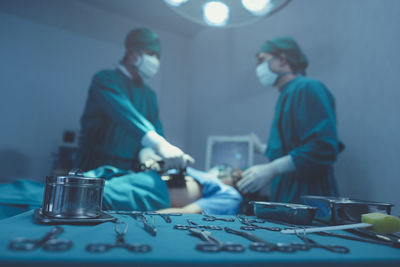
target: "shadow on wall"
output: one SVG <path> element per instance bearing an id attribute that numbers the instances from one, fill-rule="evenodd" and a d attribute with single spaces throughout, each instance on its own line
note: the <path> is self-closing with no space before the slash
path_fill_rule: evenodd
<path id="1" fill-rule="evenodd" d="M 30 161 L 29 157 L 22 153 L 18 150 L 13 148 L 2 148 L 0 151 L 0 182 L 2 183 L 12 181 L 16 178 L 22 178 L 27 177 L 29 173 Z"/>

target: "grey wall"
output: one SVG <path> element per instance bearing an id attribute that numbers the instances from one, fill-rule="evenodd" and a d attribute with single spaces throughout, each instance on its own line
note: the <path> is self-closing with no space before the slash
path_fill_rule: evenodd
<path id="1" fill-rule="evenodd" d="M 338 158 L 336 173 L 342 195 L 363 199 L 392 202 L 400 207 L 398 174 L 400 170 L 397 157 L 400 146 L 398 139 L 400 128 L 398 99 L 400 92 L 397 87 L 400 40 L 398 31 L 400 0 L 296 0 L 280 12 L 269 18 L 248 26 L 227 30 L 184 26 L 180 19 L 164 25 L 163 20 L 171 20 L 174 14 L 166 11 L 164 18 L 146 1 L 148 15 L 154 23 L 130 20 L 126 14 L 120 16 L 105 9 L 95 9 L 96 1 L 39 1 L 3 0 L 0 6 L 0 74 L 2 95 L 0 99 L 0 167 L 5 171 L 10 164 L 1 156 L 6 154 L 9 161 L 22 163 L 14 169 L 20 177 L 42 179 L 49 172 L 52 154 L 61 143 L 61 134 L 64 129 L 77 129 L 92 74 L 118 61 L 123 52 L 122 39 L 130 28 L 142 25 L 155 29 L 161 36 L 163 48 L 161 72 L 149 82 L 158 93 L 162 117 L 168 139 L 196 157 L 196 167 L 204 169 L 206 136 L 214 134 L 246 134 L 252 130 L 267 140 L 278 94 L 276 90 L 262 87 L 255 77 L 255 53 L 266 39 L 288 34 L 296 38 L 310 59 L 309 75 L 324 82 L 336 97 L 339 135 L 348 148 Z M 256 162 L 266 162 L 266 158 L 258 157 Z M 62 13 L 50 8 L 50 2 Z M 121 1 L 127 6 L 130 1 Z"/>
<path id="2" fill-rule="evenodd" d="M 243 134 L 253 131 L 266 140 L 268 136 L 273 114 L 273 109 L 278 96 L 276 90 L 262 87 L 258 82 L 255 73 L 255 54 L 265 39 L 286 35 L 294 37 L 303 48 L 311 63 L 308 71 L 308 75 L 324 82 L 336 97 L 339 135 L 346 145 L 346 149 L 339 157 L 336 167 L 336 175 L 342 195 L 361 199 L 392 202 L 397 205 L 396 212 L 400 211 L 399 177 L 400 165 L 398 160 L 400 124 L 400 108 L 397 103 L 400 96 L 398 85 L 400 52 L 400 36 L 398 26 L 400 22 L 400 1 L 392 0 L 379 1 L 375 0 L 302 0 L 293 2 L 283 10 L 273 16 L 255 24 L 232 30 L 207 29 L 196 36 L 191 45 L 194 56 L 192 60 L 194 76 L 192 83 L 191 125 L 189 135 L 189 150 L 198 159 L 197 166 L 204 167 L 205 144 L 207 136 L 211 134 Z M 258 162 L 263 162 L 267 159 L 257 158 Z"/>
<path id="3" fill-rule="evenodd" d="M 79 121 L 86 99 L 92 75 L 101 69 L 114 68 L 116 63 L 122 58 L 124 52 L 123 39 L 129 30 L 143 24 L 94 9 L 90 13 L 99 21 L 100 31 L 111 32 L 120 39 L 110 42 L 95 30 L 91 33 L 85 34 L 74 19 L 78 14 L 71 12 L 53 25 L 42 19 L 49 15 L 45 9 L 33 6 L 30 14 L 22 14 L 14 2 L 8 2 L 8 6 L 1 6 L 4 12 L 0 12 L 0 31 L 2 35 L 0 45 L 0 75 L 1 79 L 0 118 L 1 125 L 0 138 L 0 174 L 1 181 L 24 177 L 41 180 L 50 172 L 53 156 L 62 141 L 63 130 L 79 130 Z M 187 113 L 186 101 L 188 92 L 188 70 L 186 60 L 187 38 L 170 32 L 160 30 L 156 27 L 151 27 L 159 34 L 162 41 L 163 51 L 169 51 L 162 54 L 162 65 L 157 76 L 147 82 L 158 94 L 160 109 L 166 135 L 171 142 L 185 148 Z M 101 22 L 108 21 L 113 23 L 105 24 Z M 78 10 L 85 11 L 84 6 Z"/>

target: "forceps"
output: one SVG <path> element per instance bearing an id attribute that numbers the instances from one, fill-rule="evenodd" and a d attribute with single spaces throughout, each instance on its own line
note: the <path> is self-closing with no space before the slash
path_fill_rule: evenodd
<path id="1" fill-rule="evenodd" d="M 130 244 L 126 243 L 124 237 L 127 232 L 128 228 L 128 224 L 124 222 L 120 222 L 116 221 L 114 225 L 114 229 L 116 234 L 116 241 L 112 244 L 100 243 L 96 243 L 88 244 L 85 249 L 89 252 L 99 253 L 104 252 L 106 252 L 114 248 L 124 248 L 131 252 L 138 252 L 143 253 L 148 252 L 152 249 L 149 245 L 145 244 L 140 244 L 136 243 L 134 244 Z M 121 232 L 118 227 L 118 225 L 125 225 L 123 231 Z"/>
<path id="2" fill-rule="evenodd" d="M 242 245 L 237 243 L 226 242 L 222 242 L 213 237 L 210 232 L 203 230 L 195 228 L 190 228 L 189 230 L 191 234 L 201 239 L 206 242 L 204 242 L 196 245 L 196 249 L 203 252 L 218 252 L 222 251 L 233 252 L 244 252 L 246 248 Z"/>
<path id="3" fill-rule="evenodd" d="M 202 214 L 203 216 L 202 220 L 207 221 L 214 221 L 218 220 L 228 222 L 233 222 L 236 220 L 233 218 L 220 218 L 210 215 L 205 211 L 204 210 Z"/>
<path id="4" fill-rule="evenodd" d="M 304 243 L 291 243 L 291 246 L 295 248 L 297 250 L 308 250 L 312 248 L 319 248 L 327 250 L 333 252 L 337 253 L 341 253 L 345 254 L 350 252 L 348 248 L 344 246 L 334 245 L 326 245 L 320 244 L 313 240 L 307 237 L 305 231 L 299 233 L 297 228 L 295 228 L 295 233 L 297 237 L 301 239 Z"/>
<path id="5" fill-rule="evenodd" d="M 155 217 L 151 216 L 153 220 L 153 225 L 151 225 L 149 224 L 147 219 L 143 214 L 143 212 L 137 211 L 108 211 L 108 213 L 113 214 L 118 214 L 131 216 L 133 219 L 137 220 L 139 219 L 143 224 L 143 226 L 144 230 L 153 236 L 156 236 L 157 232 L 157 229 L 155 225 L 154 218 Z"/>
<path id="6" fill-rule="evenodd" d="M 279 227 L 275 227 L 259 226 L 254 224 L 254 222 L 258 223 L 259 222 L 266 222 L 263 220 L 254 220 L 248 219 L 243 216 L 239 215 L 237 215 L 238 220 L 243 224 L 245 225 L 243 226 L 241 226 L 240 229 L 248 231 L 253 231 L 256 229 L 262 229 L 272 231 L 281 231 L 281 228 Z"/>
<path id="7" fill-rule="evenodd" d="M 240 231 L 235 230 L 228 227 L 224 227 L 224 230 L 228 233 L 238 235 L 243 237 L 253 242 L 249 246 L 251 250 L 258 252 L 270 252 L 274 251 L 285 252 L 294 252 L 297 250 L 289 244 L 281 243 L 276 243 L 276 244 L 268 242 L 253 234 L 248 232 Z"/>
<path id="8" fill-rule="evenodd" d="M 194 222 L 189 219 L 189 217 L 187 217 L 187 219 L 188 225 L 183 225 L 177 224 L 179 225 L 174 225 L 174 227 L 173 228 L 177 230 L 188 230 L 194 228 L 200 228 L 210 230 L 222 230 L 222 227 L 213 225 L 201 225 Z"/>
<path id="9" fill-rule="evenodd" d="M 54 226 L 45 236 L 40 239 L 30 239 L 19 237 L 14 239 L 10 241 L 9 246 L 8 246 L 10 250 L 29 251 L 35 250 L 41 246 L 44 250 L 49 251 L 62 251 L 67 250 L 71 248 L 73 244 L 70 240 L 60 240 L 56 239 L 60 234 L 64 232 L 63 228 L 59 226 Z"/>
<path id="10" fill-rule="evenodd" d="M 170 216 L 182 216 L 182 213 L 160 213 L 153 211 L 149 212 L 146 212 L 146 215 L 153 215 L 153 216 L 157 215 L 164 219 L 165 222 L 170 223 L 172 222 L 172 220 Z"/>

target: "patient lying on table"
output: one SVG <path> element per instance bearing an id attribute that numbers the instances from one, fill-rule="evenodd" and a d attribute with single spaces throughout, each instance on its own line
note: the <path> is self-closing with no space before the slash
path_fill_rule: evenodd
<path id="1" fill-rule="evenodd" d="M 231 168 L 213 169 L 212 172 L 204 172 L 196 170 L 192 168 L 187 168 L 186 175 L 183 179 L 182 184 L 178 187 L 161 179 L 161 175 L 154 171 L 141 172 L 137 173 L 129 170 L 123 170 L 110 166 L 103 166 L 94 170 L 86 172 L 84 176 L 91 177 L 104 177 L 106 180 L 103 197 L 103 210 L 137 210 L 141 211 L 156 210 L 163 212 L 200 213 L 204 211 L 210 214 L 222 215 L 223 214 L 238 214 L 242 199 L 238 191 L 232 186 L 240 177 L 240 172 Z"/>

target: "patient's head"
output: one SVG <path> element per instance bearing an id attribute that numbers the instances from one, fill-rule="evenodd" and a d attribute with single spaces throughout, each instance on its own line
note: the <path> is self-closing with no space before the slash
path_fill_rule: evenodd
<path id="1" fill-rule="evenodd" d="M 222 183 L 235 187 L 237 182 L 242 178 L 242 170 L 238 168 L 233 168 L 232 166 L 225 164 L 220 164 L 222 165 L 217 165 L 210 169 L 208 172 L 214 174 Z"/>

